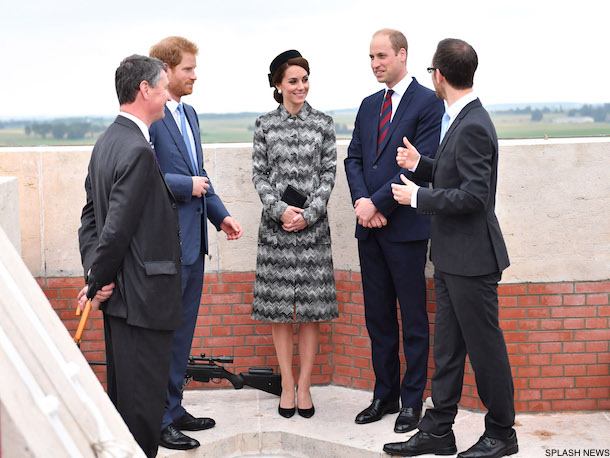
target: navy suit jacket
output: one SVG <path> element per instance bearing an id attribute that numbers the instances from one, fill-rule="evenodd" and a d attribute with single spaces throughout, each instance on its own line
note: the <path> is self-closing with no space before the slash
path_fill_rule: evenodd
<path id="1" fill-rule="evenodd" d="M 198 117 L 193 107 L 183 103 L 186 118 L 192 130 L 196 148 L 198 169 L 195 173 L 184 139 L 169 109 L 165 107 L 165 117 L 151 125 L 150 130 L 151 140 L 161 169 L 168 185 L 178 203 L 178 208 L 182 248 L 182 264 L 191 266 L 197 259 L 200 253 L 207 253 L 208 247 L 206 218 L 210 220 L 218 231 L 225 217 L 229 215 L 219 196 L 215 194 L 212 183 L 203 198 L 192 197 L 192 176 L 197 175 L 207 177 L 207 173 L 203 167 L 203 158 Z"/>
<path id="2" fill-rule="evenodd" d="M 431 259 L 436 269 L 450 274 L 466 276 L 479 276 L 502 271 L 509 265 L 508 254 L 495 212 L 498 158 L 498 142 L 494 125 L 480 101 L 476 99 L 465 106 L 452 123 L 439 147 L 435 160 L 422 157 L 414 174 L 418 178 L 432 182 L 433 188 L 420 188 L 417 197 L 417 213 L 432 215 Z"/>
<path id="3" fill-rule="evenodd" d="M 392 183 L 402 183 L 399 177 L 401 173 L 411 179 L 413 175 L 408 170 L 400 168 L 396 162 L 397 147 L 404 146 L 402 139 L 404 135 L 424 155 L 433 158 L 439 144 L 441 119 L 444 112 L 444 106 L 442 100 L 436 97 L 435 92 L 420 85 L 414 78 L 402 98 L 391 123 L 378 156 L 377 147 L 379 119 L 385 91 L 380 91 L 364 99 L 357 114 L 353 135 L 345 162 L 345 167 L 353 204 L 361 197 L 370 198 L 376 207 L 388 220 L 387 226 L 379 229 L 368 229 L 356 223 L 356 237 L 363 240 L 367 238 L 370 230 L 378 231 L 391 241 L 414 241 L 429 239 L 430 225 L 428 217 L 417 216 L 415 210 L 409 206 L 402 206 L 394 200 L 391 188 Z"/>

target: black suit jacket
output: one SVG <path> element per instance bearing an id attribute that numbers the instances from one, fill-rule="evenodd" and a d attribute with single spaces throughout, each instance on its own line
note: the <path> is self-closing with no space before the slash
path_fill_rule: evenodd
<path id="1" fill-rule="evenodd" d="M 496 132 L 490 117 L 477 98 L 465 106 L 451 125 L 439 147 L 434 160 L 422 156 L 413 177 L 432 182 L 433 188 L 420 188 L 417 197 L 417 213 L 433 215 L 431 221 L 431 259 L 436 269 L 451 274 L 467 276 L 476 276 L 503 271 L 509 264 L 508 254 L 495 212 L 498 157 L 498 144 Z"/>
<path id="2" fill-rule="evenodd" d="M 82 212 L 79 239 L 82 262 L 89 284 L 94 281 L 103 286 L 114 281 L 116 286 L 112 295 L 101 307 L 105 314 L 126 318 L 128 324 L 149 329 L 169 330 L 178 329 L 182 320 L 181 279 L 181 258 L 177 206 L 159 168 L 151 147 L 136 124 L 123 116 L 118 116 L 97 141 L 92 153 L 85 185 L 87 200 Z"/>
<path id="3" fill-rule="evenodd" d="M 429 218 L 417 216 L 415 210 L 408 206 L 399 205 L 394 199 L 391 188 L 392 183 L 402 183 L 399 177 L 402 172 L 410 178 L 412 173 L 398 166 L 396 160 L 397 147 L 404 145 L 402 139 L 405 135 L 422 154 L 433 157 L 439 143 L 440 125 L 444 109 L 442 102 L 433 91 L 420 85 L 414 77 L 402 98 L 381 147 L 381 151 L 377 155 L 377 146 L 379 119 L 385 91 L 380 91 L 364 99 L 359 109 L 352 138 L 344 164 L 353 203 L 361 197 L 370 197 L 375 206 L 387 219 L 388 225 L 380 229 L 368 229 L 356 223 L 356 237 L 361 240 L 366 239 L 371 230 L 375 231 L 389 240 L 400 242 L 423 240 L 429 238 Z"/>

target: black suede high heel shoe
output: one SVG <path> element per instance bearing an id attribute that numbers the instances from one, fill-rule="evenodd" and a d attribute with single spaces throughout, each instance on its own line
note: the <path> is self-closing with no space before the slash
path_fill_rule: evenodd
<path id="1" fill-rule="evenodd" d="M 307 409 L 304 409 L 298 408 L 298 414 L 302 417 L 306 418 L 310 418 L 314 415 L 315 411 L 313 404 L 312 403 L 312 407 Z"/>
<path id="2" fill-rule="evenodd" d="M 281 405 L 281 399 L 280 397 L 280 402 L 278 405 L 278 412 L 282 417 L 286 418 L 290 418 L 294 415 L 296 411 L 296 407 L 288 408 L 282 408 Z"/>
<path id="3" fill-rule="evenodd" d="M 285 418 L 291 418 L 295 413 L 296 409 L 295 407 L 289 408 L 282 408 L 282 407 L 278 405 L 278 411 L 281 416 Z"/>
<path id="4" fill-rule="evenodd" d="M 313 399 L 312 401 L 312 407 L 310 408 L 304 409 L 298 408 L 298 413 L 301 417 L 306 418 L 310 418 L 314 415 L 315 411 L 315 409 L 313 403 Z M 298 385 L 297 388 L 298 390 Z"/>

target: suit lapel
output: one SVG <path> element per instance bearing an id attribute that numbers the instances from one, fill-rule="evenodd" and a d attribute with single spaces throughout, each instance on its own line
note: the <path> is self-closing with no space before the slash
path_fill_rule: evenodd
<path id="1" fill-rule="evenodd" d="M 377 144 L 379 132 L 379 119 L 385 92 L 382 90 L 375 94 L 374 95 L 371 101 L 371 109 L 364 113 L 363 119 L 361 119 L 361 126 L 366 126 L 367 129 L 373 129 L 370 136 L 368 136 L 368 144 L 363 144 L 363 151 L 370 151 L 376 156 Z"/>
<path id="2" fill-rule="evenodd" d="M 165 116 L 163 121 L 171 135 L 174 141 L 187 165 L 189 169 L 193 175 L 197 175 L 193 169 L 192 162 L 187 149 L 185 142 L 179 129 L 170 110 L 165 106 Z"/>
<path id="3" fill-rule="evenodd" d="M 123 125 L 133 130 L 134 130 L 134 135 L 139 136 L 146 142 L 146 139 L 142 133 L 140 129 L 134 122 L 129 119 L 122 116 L 118 116 L 115 120 L 115 124 L 116 123 Z M 170 189 L 160 168 L 158 162 L 156 158 L 156 154 L 151 144 L 147 142 L 149 146 L 151 152 L 155 158 L 155 163 L 160 176 L 163 181 L 165 187 L 172 199 L 175 200 L 175 197 Z"/>
<path id="4" fill-rule="evenodd" d="M 392 135 L 394 131 L 396 126 L 406 111 L 408 106 L 414 95 L 418 82 L 413 78 L 401 100 L 392 120 L 389 127 L 388 132 L 384 140 L 380 146 L 380 152 L 378 156 L 381 156 Z"/>
<path id="5" fill-rule="evenodd" d="M 201 175 L 203 167 L 203 156 L 200 138 L 200 133 L 194 109 L 190 105 L 183 104 L 185 111 L 186 117 L 190 125 L 193 134 L 196 151 L 198 168 L 199 168 L 197 175 Z"/>
<path id="6" fill-rule="evenodd" d="M 435 157 L 435 161 L 434 161 L 432 174 L 433 176 L 438 162 L 444 151 L 448 141 L 451 136 L 464 117 L 466 116 L 471 109 L 482 106 L 478 98 L 471 102 L 466 105 L 460 112 L 454 122 L 452 122 L 443 139 L 439 146 L 439 148 Z"/>

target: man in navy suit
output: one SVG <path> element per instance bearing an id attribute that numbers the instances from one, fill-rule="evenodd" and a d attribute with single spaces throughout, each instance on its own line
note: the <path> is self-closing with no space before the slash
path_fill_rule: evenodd
<path id="1" fill-rule="evenodd" d="M 391 184 L 400 182 L 400 173 L 411 174 L 397 165 L 395 156 L 404 136 L 410 137 L 422 153 L 432 157 L 438 146 L 443 105 L 431 90 L 420 85 L 406 70 L 408 41 L 400 31 L 384 29 L 374 33 L 370 47 L 371 68 L 378 81 L 385 84 L 386 88 L 364 99 L 357 115 L 355 127 L 345 163 L 346 172 L 357 221 L 356 229 L 362 277 L 367 329 L 371 340 L 372 362 L 376 378 L 373 403 L 356 416 L 355 423 L 362 424 L 378 421 L 384 414 L 399 412 L 399 397 L 403 406 L 393 428 L 397 432 L 407 432 L 417 427 L 421 413 L 423 393 L 426 386 L 429 342 L 429 328 L 426 307 L 425 267 L 429 232 L 429 220 L 427 216 L 418 216 L 410 206 L 399 205 L 393 198 Z M 407 368 L 401 383 L 399 352 L 399 328 L 397 318 L 397 298 L 400 306 L 404 352 Z"/>
<path id="2" fill-rule="evenodd" d="M 434 160 L 421 156 L 415 147 L 405 138 L 405 148 L 400 148 L 396 160 L 401 166 L 414 171 L 413 177 L 432 182 L 433 188 L 419 188 L 411 179 L 400 177 L 404 184 L 392 186 L 397 202 L 415 208 L 419 214 L 431 214 L 431 259 L 435 267 L 434 277 L 437 306 L 434 349 L 435 372 L 432 378 L 432 399 L 435 407 L 427 410 L 417 433 L 406 442 L 391 443 L 384 445 L 384 451 L 392 455 L 411 456 L 426 454 L 451 455 L 458 451 L 452 429 L 462 390 L 466 354 L 474 370 L 478 394 L 488 411 L 485 417 L 485 432 L 471 448 L 459 454 L 459 458 L 495 458 L 518 453 L 517 435 L 513 428 L 515 417 L 513 380 L 503 333 L 499 326 L 497 286 L 502 272 L 509 264 L 508 254 L 495 212 L 498 158 L 498 142 L 493 122 L 472 89 L 475 70 L 478 65 L 477 54 L 468 43 L 457 39 L 445 39 L 439 43 L 429 70 L 438 96 L 447 102 L 447 110 L 443 118 L 442 139 Z"/>
<path id="3" fill-rule="evenodd" d="M 198 441 L 183 434 L 180 430 L 195 431 L 211 428 L 216 423 L 210 418 L 195 418 L 182 407 L 182 386 L 195 328 L 203 285 L 204 257 L 207 252 L 207 219 L 219 230 L 223 230 L 231 241 L 241 237 L 243 231 L 238 221 L 231 217 L 219 197 L 215 193 L 204 168 L 198 117 L 193 107 L 181 102 L 181 97 L 191 94 L 196 77 L 195 71 L 198 46 L 182 37 L 168 37 L 151 48 L 150 55 L 164 61 L 169 79 L 169 92 L 172 99 L 165 106 L 165 118 L 150 127 L 151 140 L 161 169 L 170 188 L 177 201 L 180 227 L 182 252 L 182 295 L 184 315 L 182 327 L 175 331 L 168 387 L 168 397 L 162 425 L 161 445 L 167 448 L 186 450 L 200 446 Z"/>

